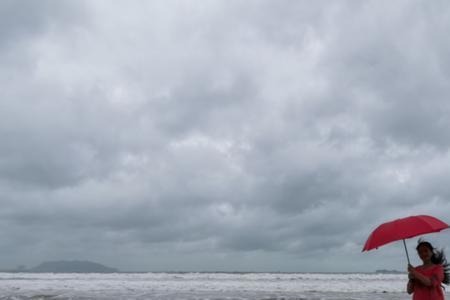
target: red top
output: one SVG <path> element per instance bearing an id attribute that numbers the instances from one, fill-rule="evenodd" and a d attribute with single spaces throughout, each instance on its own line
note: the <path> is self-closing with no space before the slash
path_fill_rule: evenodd
<path id="1" fill-rule="evenodd" d="M 416 267 L 415 270 L 416 270 L 423 275 L 431 279 L 432 285 L 430 286 L 426 286 L 422 284 L 417 280 L 414 281 L 414 287 L 413 300 L 444 300 L 444 295 L 443 290 L 441 286 L 442 281 L 444 278 L 444 270 L 442 265 L 435 265 L 431 267 L 425 268 L 421 266 Z"/>

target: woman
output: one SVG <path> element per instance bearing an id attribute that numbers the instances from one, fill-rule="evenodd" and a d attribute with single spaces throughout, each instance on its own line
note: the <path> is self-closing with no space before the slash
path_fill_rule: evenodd
<path id="1" fill-rule="evenodd" d="M 416 249 L 420 258 L 423 263 L 422 265 L 415 267 L 408 265 L 408 275 L 409 279 L 407 289 L 408 294 L 413 294 L 413 300 L 444 300 L 443 286 L 442 288 L 440 283 L 449 284 L 450 280 L 448 271 L 449 265 L 446 260 L 443 250 L 439 251 L 428 242 L 420 240 Z"/>

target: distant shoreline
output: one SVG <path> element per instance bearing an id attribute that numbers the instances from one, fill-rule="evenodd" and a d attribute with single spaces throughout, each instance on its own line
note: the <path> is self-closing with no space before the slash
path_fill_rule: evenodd
<path id="1" fill-rule="evenodd" d="M 149 273 L 164 274 L 190 274 L 194 273 L 203 274 L 404 274 L 404 272 L 393 270 L 380 269 L 375 271 L 355 271 L 347 272 L 343 271 L 339 272 L 309 272 L 297 271 L 293 272 L 277 271 L 195 271 L 189 271 L 173 270 L 163 271 L 159 270 L 153 271 L 123 271 L 116 268 L 109 267 L 96 262 L 76 260 L 62 260 L 58 261 L 46 261 L 33 268 L 25 268 L 24 266 L 14 269 L 8 269 L 0 270 L 0 273 L 32 273 L 36 274 L 43 273 L 81 273 L 86 274 L 93 273 L 114 274 L 112 273 L 125 274 L 144 274 Z"/>
<path id="2" fill-rule="evenodd" d="M 376 270 L 375 273 L 380 274 L 406 274 L 406 272 L 404 272 L 396 270 L 388 270 L 382 269 L 380 270 Z"/>

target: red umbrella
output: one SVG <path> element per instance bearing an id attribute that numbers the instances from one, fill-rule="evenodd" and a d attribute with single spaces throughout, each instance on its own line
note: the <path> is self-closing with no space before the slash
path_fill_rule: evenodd
<path id="1" fill-rule="evenodd" d="M 449 225 L 435 217 L 423 215 L 419 215 L 417 216 L 412 216 L 384 223 L 377 227 L 370 235 L 366 242 L 362 251 L 367 251 L 397 240 L 403 240 L 409 264 L 409 258 L 406 246 L 405 239 L 411 238 L 420 235 L 429 233 L 438 232 L 449 227 Z"/>

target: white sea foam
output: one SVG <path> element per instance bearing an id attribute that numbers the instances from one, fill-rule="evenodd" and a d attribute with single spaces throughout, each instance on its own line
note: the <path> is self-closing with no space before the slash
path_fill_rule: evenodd
<path id="1" fill-rule="evenodd" d="M 160 273 L 126 274 L 122 273 L 112 274 L 60 274 L 0 273 L 0 299 L 130 299 L 194 299 L 198 300 L 203 299 L 309 299 L 319 300 L 338 299 L 342 300 L 347 299 L 411 299 L 405 292 L 406 275 L 390 274 L 321 274 L 299 273 L 290 274 L 270 273 L 249 273 L 243 274 L 221 273 Z"/>

